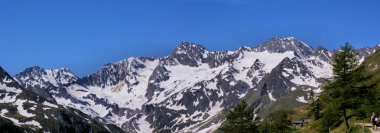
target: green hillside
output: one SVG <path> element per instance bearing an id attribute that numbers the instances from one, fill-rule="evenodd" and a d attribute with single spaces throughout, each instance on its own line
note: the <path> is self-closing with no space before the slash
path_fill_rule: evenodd
<path id="1" fill-rule="evenodd" d="M 366 88 L 360 88 L 363 90 L 359 90 L 352 96 L 356 96 L 362 93 L 366 93 L 366 91 L 369 91 L 368 95 L 363 98 L 357 100 L 364 101 L 359 104 L 354 108 L 347 109 L 348 122 L 351 128 L 347 131 L 346 126 L 341 116 L 338 115 L 339 112 L 326 109 L 327 107 L 320 113 L 325 116 L 325 119 L 315 119 L 310 116 L 311 122 L 298 132 L 326 132 L 326 127 L 325 127 L 327 119 L 331 122 L 329 126 L 331 132 L 337 133 L 346 132 L 351 132 L 353 133 L 358 132 L 362 132 L 362 127 L 357 125 L 360 123 L 369 123 L 372 112 L 374 112 L 378 115 L 380 115 L 380 55 L 380 51 L 377 51 L 365 59 L 361 65 L 361 67 L 364 67 L 366 71 L 364 74 L 365 77 L 371 77 L 357 83 L 360 84 L 373 85 Z M 370 132 L 370 128 L 366 128 L 364 132 Z M 332 105 L 329 103 L 324 103 L 325 105 Z M 330 111 L 330 113 L 322 113 L 326 112 Z M 330 114 L 330 116 L 326 116 L 326 115 Z M 326 95 L 325 93 L 321 95 Z"/>

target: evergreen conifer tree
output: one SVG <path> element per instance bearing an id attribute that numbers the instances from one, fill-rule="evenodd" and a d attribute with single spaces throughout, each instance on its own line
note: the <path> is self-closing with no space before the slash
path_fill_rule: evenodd
<path id="1" fill-rule="evenodd" d="M 351 109 L 356 109 L 361 107 L 367 99 L 370 92 L 370 87 L 364 82 L 370 78 L 366 73 L 366 70 L 364 66 L 360 66 L 358 61 L 357 54 L 354 50 L 350 44 L 346 43 L 341 49 L 334 54 L 333 61 L 333 81 L 328 84 L 324 87 L 324 91 L 321 96 L 324 101 L 324 104 L 329 104 L 325 106 L 333 106 L 337 108 L 338 112 L 335 113 L 341 116 L 346 127 L 348 132 L 350 126 L 348 120 L 347 111 Z"/>
<path id="2" fill-rule="evenodd" d="M 257 132 L 257 128 L 255 123 L 253 119 L 254 118 L 254 114 L 252 109 L 249 108 L 245 100 L 241 100 L 236 106 L 226 112 L 225 117 L 226 115 L 226 120 L 219 129 L 226 133 L 253 133 Z"/>

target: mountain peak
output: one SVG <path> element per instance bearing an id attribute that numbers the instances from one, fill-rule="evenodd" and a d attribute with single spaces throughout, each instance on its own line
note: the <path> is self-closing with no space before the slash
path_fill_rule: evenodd
<path id="1" fill-rule="evenodd" d="M 267 41 L 268 42 L 275 42 L 276 44 L 280 44 L 289 46 L 293 46 L 292 45 L 304 47 L 311 48 L 310 46 L 303 42 L 299 40 L 294 37 L 274 37 Z"/>
<path id="2" fill-rule="evenodd" d="M 309 57 L 312 53 L 313 55 L 313 50 L 310 46 L 303 42 L 296 39 L 297 38 L 291 37 L 273 37 L 267 41 L 257 46 L 256 45 L 256 50 L 261 52 L 266 51 L 273 53 L 283 53 L 287 51 L 294 51 L 297 56 L 302 58 L 307 57 Z"/>
<path id="3" fill-rule="evenodd" d="M 280 40 L 287 41 L 298 40 L 294 37 L 274 37 L 270 39 L 273 40 Z"/>
<path id="4" fill-rule="evenodd" d="M 39 66 L 32 66 L 27 68 L 23 71 L 39 71 L 43 70 L 43 68 Z"/>
<path id="5" fill-rule="evenodd" d="M 25 88 L 32 87 L 38 85 L 41 87 L 47 84 L 51 84 L 55 86 L 61 86 L 58 84 L 68 84 L 77 81 L 79 78 L 68 69 L 67 68 L 53 69 L 45 69 L 39 66 L 34 66 L 27 68 L 23 71 L 15 75 L 14 78 L 20 82 L 24 83 L 29 82 L 31 83 L 29 84 L 22 84 Z"/>
<path id="6" fill-rule="evenodd" d="M 199 44 L 197 44 L 191 43 L 187 41 L 181 41 L 176 47 L 173 52 L 173 54 L 189 54 L 197 52 L 202 53 L 206 50 L 205 47 Z"/>
<path id="7" fill-rule="evenodd" d="M 8 74 L 0 65 L 0 82 L 1 84 L 2 80 L 10 76 Z"/>
<path id="8" fill-rule="evenodd" d="M 198 66 L 198 62 L 201 62 L 204 57 L 203 55 L 207 52 L 205 48 L 201 45 L 187 42 L 188 41 L 181 41 L 183 42 L 179 43 L 173 51 L 170 57 L 174 59 L 179 63 L 184 65 L 193 66 Z"/>

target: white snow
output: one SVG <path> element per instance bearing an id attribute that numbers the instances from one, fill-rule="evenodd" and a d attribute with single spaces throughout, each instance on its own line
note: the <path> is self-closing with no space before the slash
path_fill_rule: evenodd
<path id="1" fill-rule="evenodd" d="M 292 86 L 291 91 L 295 91 L 296 89 L 297 88 L 293 87 Z"/>
<path id="2" fill-rule="evenodd" d="M 86 106 L 79 104 L 75 104 L 73 103 L 68 99 L 63 98 L 59 97 L 54 97 L 58 103 L 62 105 L 67 106 L 78 109 L 87 114 L 89 114 L 94 116 L 98 116 L 102 117 L 108 114 L 109 111 L 111 111 L 111 108 L 107 109 L 107 107 L 105 107 L 99 104 L 95 104 L 95 102 L 91 100 L 87 99 L 82 99 L 84 98 L 80 99 L 87 102 L 91 105 L 87 106 Z M 49 109 L 51 108 L 47 108 L 45 109 Z"/>
<path id="3" fill-rule="evenodd" d="M 302 103 L 308 103 L 307 100 L 306 101 L 304 96 L 301 96 L 297 98 L 297 102 L 298 101 Z"/>
<path id="4" fill-rule="evenodd" d="M 8 110 L 6 109 L 2 109 L 0 112 L 1 114 L 0 115 L 3 116 L 7 113 L 8 113 Z"/>
<path id="5" fill-rule="evenodd" d="M 208 81 L 206 87 L 208 89 L 214 90 L 218 90 L 217 86 L 215 85 L 217 85 L 215 81 Z"/>
<path id="6" fill-rule="evenodd" d="M 268 94 L 268 95 L 270 99 L 270 100 L 275 101 L 277 100 L 273 97 L 272 92 L 271 92 L 269 93 Z"/>
<path id="7" fill-rule="evenodd" d="M 320 87 L 317 89 L 313 90 L 315 94 L 316 93 L 318 94 L 322 92 L 322 88 Z"/>
<path id="8" fill-rule="evenodd" d="M 138 124 L 140 130 L 138 130 L 142 133 L 153 133 L 153 129 L 150 127 L 150 123 L 144 119 L 146 119 L 146 116 L 145 115 L 143 116 L 139 119 L 138 118 L 138 122 L 139 126 Z"/>
<path id="9" fill-rule="evenodd" d="M 34 117 L 35 115 L 36 114 L 29 113 L 23 108 L 23 104 L 28 100 L 23 100 L 19 99 L 14 103 L 13 104 L 17 106 L 17 109 L 19 114 L 24 116 L 27 117 Z"/>
<path id="10" fill-rule="evenodd" d="M 17 120 L 17 119 L 5 116 L 6 113 L 8 113 L 8 110 L 4 109 L 2 109 L 0 113 L 1 116 L 12 121 L 15 125 L 19 126 L 24 125 L 28 125 L 37 126 L 38 128 L 42 128 L 42 127 L 39 122 L 38 122 L 34 120 L 29 121 L 25 122 L 19 122 L 19 120 Z"/>
<path id="11" fill-rule="evenodd" d="M 193 106 L 197 106 L 199 103 L 199 99 L 197 99 L 193 102 Z"/>
<path id="12" fill-rule="evenodd" d="M 21 93 L 22 91 L 22 90 L 17 88 L 11 87 L 9 87 L 4 84 L 0 83 L 0 90 L 4 90 L 8 92 Z"/>
<path id="13" fill-rule="evenodd" d="M 42 128 L 42 127 L 39 122 L 38 122 L 34 120 L 30 121 L 28 121 L 24 123 L 20 123 L 20 124 L 25 125 L 31 125 L 36 126 L 40 128 Z"/>
<path id="14" fill-rule="evenodd" d="M 205 124 L 213 118 L 224 109 L 221 107 L 222 101 L 218 101 L 213 103 L 216 105 L 212 106 L 214 104 L 210 103 L 210 105 L 211 109 L 205 112 L 202 112 L 198 111 L 194 112 L 194 114 L 189 117 L 185 116 L 187 115 L 182 115 L 182 117 L 178 119 L 176 119 L 177 121 L 178 122 L 190 120 L 201 121 L 205 123 L 200 123 L 194 124 L 184 128 L 180 131 L 176 131 L 179 132 L 187 132 L 191 131 L 195 132 L 205 132 L 212 131 L 215 129 L 217 129 L 222 122 L 221 120 L 219 123 L 213 123 L 213 125 L 205 129 L 203 129 L 200 131 L 198 131 L 199 128 L 200 127 L 204 126 L 204 124 Z M 202 116 L 204 115 L 207 114 L 205 113 L 209 114 L 209 117 L 203 120 Z M 201 117 L 198 117 L 194 119 L 191 118 L 199 114 L 203 114 L 202 115 Z M 198 128 L 194 128 L 196 125 Z"/>
<path id="15" fill-rule="evenodd" d="M 31 107 L 30 110 L 35 110 L 37 106 L 38 105 L 35 105 Z"/>
<path id="16" fill-rule="evenodd" d="M 270 53 L 267 51 L 261 52 L 247 51 L 243 51 L 242 53 L 241 51 L 239 58 L 233 63 L 233 67 L 239 71 L 240 72 L 233 75 L 236 80 L 240 80 L 249 84 L 251 88 L 253 87 L 251 82 L 254 77 L 258 78 L 260 82 L 263 76 L 259 76 L 259 73 L 257 72 L 254 73 L 253 77 L 248 77 L 247 74 L 249 70 L 250 67 L 254 64 L 257 59 L 262 63 L 264 64 L 263 68 L 261 69 L 266 73 L 270 73 L 274 67 L 276 67 L 281 61 L 287 57 L 291 59 L 295 57 L 294 52 L 290 51 L 289 51 L 282 53 Z"/>
<path id="17" fill-rule="evenodd" d="M 16 96 L 18 95 L 12 95 L 9 93 L 1 93 L 6 96 L 5 97 L 1 99 L 0 98 L 0 103 L 12 103 L 16 101 Z"/>
<path id="18" fill-rule="evenodd" d="M 42 105 L 50 106 L 48 107 L 58 108 L 58 106 L 53 104 L 46 101 L 42 103 L 44 104 Z"/>
<path id="19" fill-rule="evenodd" d="M 209 57 L 208 56 L 208 53 L 210 52 L 206 51 L 202 53 L 202 57 L 205 58 Z"/>
<path id="20" fill-rule="evenodd" d="M 83 98 L 91 94 L 95 94 L 97 98 L 102 98 L 107 99 L 108 104 L 116 104 L 120 107 L 125 107 L 131 109 L 141 109 L 141 105 L 147 102 L 147 99 L 145 97 L 146 89 L 148 85 L 149 78 L 155 68 L 158 64 L 158 59 L 151 61 L 147 60 L 144 62 L 137 58 L 130 58 L 127 60 L 121 61 L 117 63 L 127 63 L 129 72 L 128 76 L 126 77 L 130 83 L 135 85 L 129 85 L 125 82 L 120 82 L 115 85 L 110 85 L 103 88 L 95 86 L 91 86 L 85 87 L 78 85 L 72 85 L 67 88 L 68 93 L 79 100 L 89 103 L 90 105 L 86 106 L 79 104 L 73 104 L 70 100 L 56 97 L 58 103 L 63 105 L 68 106 L 82 110 L 84 112 L 93 116 L 98 116 L 102 117 L 107 115 L 113 109 L 99 104 L 96 104 L 92 99 Z M 132 67 L 130 63 L 138 63 L 143 64 L 147 67 L 137 69 Z M 109 118 L 113 121 L 117 123 L 122 122 L 126 121 L 123 119 L 116 118 L 116 114 L 115 117 Z M 133 83 L 140 82 L 137 84 Z M 80 91 L 85 90 L 87 91 Z M 136 74 L 132 73 L 138 73 Z"/>
<path id="21" fill-rule="evenodd" d="M 223 107 L 221 106 L 223 102 L 222 101 L 219 101 L 215 102 L 210 102 L 210 105 L 208 105 L 212 108 L 206 112 L 211 116 L 209 118 L 216 115 L 217 114 L 222 110 L 223 110 Z M 212 107 L 213 103 L 215 103 L 214 107 L 213 105 Z"/>
<path id="22" fill-rule="evenodd" d="M 359 63 L 360 65 L 365 59 L 365 57 L 361 57 L 363 58 L 360 58 Z"/>
<path id="23" fill-rule="evenodd" d="M 38 85 L 42 88 L 48 87 L 46 85 L 46 83 L 50 83 L 54 86 L 59 87 L 60 85 L 69 83 L 69 81 L 73 81 L 79 78 L 74 75 L 64 68 L 60 68 L 62 69 L 45 69 L 41 70 L 43 71 L 41 76 L 36 76 L 32 77 L 26 76 L 20 77 L 20 79 L 15 79 L 19 82 L 21 82 L 25 83 L 26 87 L 33 87 Z"/>
<path id="24" fill-rule="evenodd" d="M 9 83 L 13 81 L 11 79 L 6 77 L 6 78 L 3 79 L 4 84 L 5 83 Z"/>
<path id="25" fill-rule="evenodd" d="M 165 68 L 169 71 L 170 71 L 169 75 L 169 79 L 160 83 L 159 84 L 160 87 L 166 89 L 162 92 L 156 92 L 156 93 L 153 98 L 152 103 L 159 103 L 163 101 L 168 97 L 181 91 L 185 89 L 193 87 L 196 83 L 213 79 L 220 72 L 228 66 L 227 64 L 214 68 L 210 68 L 207 64 L 201 64 L 200 66 L 196 67 L 184 66 L 180 65 L 176 66 L 165 66 Z"/>
<path id="26" fill-rule="evenodd" d="M 289 74 L 287 73 L 293 73 L 293 77 L 294 76 L 291 80 L 291 82 L 292 82 L 297 85 L 308 85 L 314 87 L 319 87 L 321 84 L 317 82 L 316 78 L 311 75 L 307 73 L 304 75 L 302 75 L 300 71 L 300 67 L 298 65 L 297 67 L 292 69 L 286 68 L 284 68 L 284 70 L 283 75 L 285 73 Z M 297 74 L 299 75 L 294 75 Z"/>
<path id="27" fill-rule="evenodd" d="M 194 114 L 193 112 L 191 116 L 188 117 L 193 121 L 202 121 L 203 120 L 203 116 L 205 112 L 202 112 L 197 110 L 196 112 L 195 110 Z"/>
<path id="28" fill-rule="evenodd" d="M 233 86 L 237 83 L 234 81 L 232 81 L 229 83 L 231 87 L 232 86 Z"/>
<path id="29" fill-rule="evenodd" d="M 289 77 L 290 75 L 288 73 L 284 72 L 282 72 L 282 75 L 286 77 Z"/>
<path id="30" fill-rule="evenodd" d="M 291 78 L 291 82 L 292 82 L 298 85 L 310 85 L 308 86 L 316 87 L 316 88 L 320 86 L 321 84 L 317 82 L 315 78 L 309 77 L 295 76 L 292 80 Z"/>
<path id="31" fill-rule="evenodd" d="M 164 106 L 168 109 L 177 110 L 175 111 L 183 110 L 187 110 L 187 108 L 183 105 L 175 105 L 171 104 L 167 106 Z"/>
<path id="32" fill-rule="evenodd" d="M 301 60 L 303 64 L 307 66 L 308 68 L 313 74 L 316 78 L 331 78 L 333 74 L 332 67 L 332 66 L 329 62 L 323 61 L 320 59 L 314 56 L 313 56 L 308 59 L 302 60 Z M 313 63 L 314 61 L 315 63 L 315 64 Z"/>
<path id="33" fill-rule="evenodd" d="M 138 75 L 134 77 L 130 77 L 129 82 L 137 81 L 139 82 L 137 85 L 133 86 L 128 86 L 125 82 L 121 82 L 118 84 L 114 86 L 108 86 L 104 88 L 97 87 L 95 86 L 91 86 L 88 88 L 90 92 L 94 94 L 100 98 L 104 98 L 109 99 L 111 103 L 115 103 L 122 107 L 127 107 L 131 109 L 137 109 L 141 108 L 142 103 L 148 102 L 145 96 L 146 92 L 146 89 L 148 85 L 150 75 L 154 72 L 153 71 L 158 64 L 158 60 L 150 61 L 143 62 L 137 59 L 135 60 L 139 62 L 146 66 L 146 68 L 141 69 L 137 69 L 136 72 Z M 74 95 L 78 95 L 75 97 L 82 97 L 88 95 L 86 94 L 73 94 L 74 93 L 79 93 L 76 91 L 69 92 Z M 73 88 L 79 88 L 74 86 Z"/>
<path id="34" fill-rule="evenodd" d="M 57 81 L 54 76 L 55 76 L 55 71 L 53 70 L 45 70 L 46 74 L 46 76 L 43 76 L 43 80 L 46 82 L 50 82 L 51 83 L 55 86 L 59 86 L 57 82 Z"/>

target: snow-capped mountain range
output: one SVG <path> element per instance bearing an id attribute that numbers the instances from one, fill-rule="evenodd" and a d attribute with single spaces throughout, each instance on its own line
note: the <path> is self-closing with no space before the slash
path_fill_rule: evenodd
<path id="1" fill-rule="evenodd" d="M 80 111 L 80 110 L 61 105 L 54 101 L 44 98 L 52 98 L 46 95 L 50 93 L 41 93 L 41 95 L 32 92 L 24 88 L 7 73 L 4 69 L 0 67 L 0 122 L 0 132 L 118 132 L 124 132 L 122 129 L 112 124 L 108 124 L 107 122 L 101 122 L 102 119 L 96 120 L 91 116 Z M 40 92 L 42 91 L 33 89 L 31 91 Z"/>
<path id="2" fill-rule="evenodd" d="M 255 47 L 241 47 L 234 51 L 209 51 L 203 46 L 183 41 L 177 45 L 171 54 L 163 58 L 143 57 L 132 57 L 118 62 L 105 65 L 98 71 L 90 75 L 80 78 L 67 69 L 45 69 L 38 67 L 31 67 L 13 77 L 21 86 L 27 90 L 35 92 L 49 101 L 67 107 L 77 109 L 104 123 L 115 124 L 127 132 L 205 132 L 216 129 L 223 121 L 222 111 L 235 104 L 242 98 L 247 99 L 252 108 L 256 108 L 258 117 L 264 117 L 268 111 L 280 108 L 290 108 L 306 103 L 307 91 L 314 91 L 318 93 L 322 91 L 321 87 L 327 79 L 332 77 L 332 69 L 331 60 L 333 52 L 323 48 L 313 48 L 303 42 L 291 37 L 275 37 Z M 359 49 L 359 58 L 363 59 L 375 51 L 379 46 Z"/>

